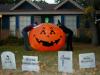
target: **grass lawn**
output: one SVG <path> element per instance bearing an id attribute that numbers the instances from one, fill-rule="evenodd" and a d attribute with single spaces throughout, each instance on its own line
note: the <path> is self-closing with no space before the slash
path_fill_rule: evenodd
<path id="1" fill-rule="evenodd" d="M 57 62 L 58 64 L 57 59 L 57 52 L 38 52 L 34 50 L 30 51 L 25 51 L 23 47 L 24 46 L 18 46 L 12 45 L 14 46 L 7 45 L 5 46 L 0 46 L 0 54 L 4 51 L 10 51 L 14 52 L 16 56 L 17 70 L 15 70 L 11 73 L 13 74 L 8 74 L 9 71 L 5 70 L 2 70 L 1 64 L 0 62 L 0 75 L 8 75 L 6 74 L 11 75 L 63 75 L 57 71 Z M 73 74 L 70 75 L 100 75 L 100 46 L 95 46 L 87 44 L 74 43 L 73 46 L 74 46 L 73 57 L 73 65 L 74 63 L 73 67 L 74 71 Z M 28 72 L 30 73 L 24 72 L 26 73 L 22 72 L 21 71 L 21 63 L 23 55 L 35 56 L 39 56 L 40 66 L 41 70 L 39 74 L 35 74 L 34 72 Z M 96 68 L 90 69 L 80 69 L 79 66 L 78 57 L 80 53 L 90 53 L 93 52 L 96 54 Z M 0 61 L 1 62 L 1 59 Z"/>

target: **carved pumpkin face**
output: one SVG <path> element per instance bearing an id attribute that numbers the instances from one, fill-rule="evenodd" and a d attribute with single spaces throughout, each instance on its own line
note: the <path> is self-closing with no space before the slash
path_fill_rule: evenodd
<path id="1" fill-rule="evenodd" d="M 63 29 L 61 29 L 57 26 L 53 24 L 49 23 L 43 23 L 39 25 L 37 25 L 39 26 L 30 31 L 29 36 L 29 42 L 32 48 L 33 48 L 39 51 L 57 51 L 65 45 L 65 33 L 61 30 Z"/>

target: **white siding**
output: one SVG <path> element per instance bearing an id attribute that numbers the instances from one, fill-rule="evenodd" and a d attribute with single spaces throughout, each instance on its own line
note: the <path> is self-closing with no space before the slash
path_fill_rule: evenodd
<path id="1" fill-rule="evenodd" d="M 16 33 L 15 30 L 16 32 L 16 18 L 17 17 L 13 16 L 11 17 L 10 18 L 10 29 L 11 35 L 14 35 L 15 37 Z"/>
<path id="2" fill-rule="evenodd" d="M 58 19 L 61 23 L 61 16 L 54 16 L 54 24 L 58 24 Z"/>
<path id="3" fill-rule="evenodd" d="M 23 28 L 31 24 L 31 16 L 20 16 L 19 19 L 19 26 L 20 36 L 22 36 L 22 32 Z"/>
<path id="4" fill-rule="evenodd" d="M 77 29 L 76 25 L 77 21 L 77 16 L 67 15 L 69 16 L 65 16 L 65 20 L 64 23 L 65 21 L 65 26 L 69 28 L 73 31 L 74 35 L 77 35 Z"/>

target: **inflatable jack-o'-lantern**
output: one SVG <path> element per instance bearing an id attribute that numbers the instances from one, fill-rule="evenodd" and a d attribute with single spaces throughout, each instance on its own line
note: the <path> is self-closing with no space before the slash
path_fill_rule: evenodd
<path id="1" fill-rule="evenodd" d="M 62 48 L 65 44 L 65 34 L 62 29 L 61 29 L 57 26 L 53 24 L 49 23 L 43 23 L 39 25 L 33 29 L 29 32 L 29 42 L 32 48 L 36 49 L 38 51 L 57 51 Z"/>

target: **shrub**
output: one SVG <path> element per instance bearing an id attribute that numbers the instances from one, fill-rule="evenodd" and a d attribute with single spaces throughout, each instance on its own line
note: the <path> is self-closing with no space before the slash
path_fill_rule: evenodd
<path id="1" fill-rule="evenodd" d="M 17 41 L 18 46 L 19 45 L 23 45 L 24 43 L 24 42 L 23 38 L 19 38 Z"/>
<path id="2" fill-rule="evenodd" d="M 0 40 L 0 46 L 4 45 L 5 43 L 6 45 L 6 41 L 4 40 Z"/>
<path id="3" fill-rule="evenodd" d="M 3 40 L 0 40 L 0 45 L 21 45 L 25 42 L 23 42 L 23 38 L 19 38 L 15 36 L 10 35 L 9 37 Z"/>
<path id="4" fill-rule="evenodd" d="M 73 42 L 86 43 L 91 43 L 91 38 L 87 36 L 81 36 L 79 37 L 73 37 Z"/>

